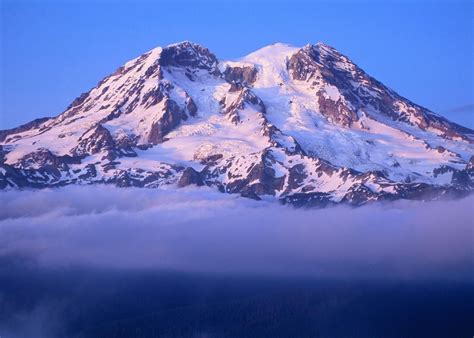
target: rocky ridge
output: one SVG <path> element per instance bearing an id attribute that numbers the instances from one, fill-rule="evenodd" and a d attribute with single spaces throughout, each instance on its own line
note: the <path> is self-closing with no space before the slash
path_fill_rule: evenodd
<path id="1" fill-rule="evenodd" d="M 157 187 L 164 185 L 207 185 L 228 193 L 237 193 L 255 199 L 273 199 L 299 206 L 322 206 L 340 203 L 359 205 L 375 200 L 414 199 L 433 199 L 464 196 L 474 189 L 474 132 L 405 99 L 373 78 L 335 49 L 321 43 L 298 48 L 282 44 L 268 46 L 236 61 L 222 61 L 206 48 L 187 41 L 148 52 L 128 62 L 71 103 L 58 117 L 35 120 L 20 127 L 0 132 L 0 189 L 55 187 L 70 184 L 114 184 L 118 186 Z"/>

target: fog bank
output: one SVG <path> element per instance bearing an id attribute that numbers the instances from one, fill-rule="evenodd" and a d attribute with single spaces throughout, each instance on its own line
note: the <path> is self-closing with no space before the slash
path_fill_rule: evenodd
<path id="1" fill-rule="evenodd" d="M 402 201 L 389 204 L 378 204 L 357 208 L 342 206 L 318 210 L 295 209 L 272 202 L 256 201 L 219 193 L 203 188 L 188 188 L 179 190 L 119 188 L 102 186 L 72 187 L 35 191 L 10 191 L 0 193 L 0 257 L 30 257 L 45 266 L 84 265 L 88 266 L 127 269 L 167 269 L 195 272 L 294 275 L 335 278 L 378 278 L 401 279 L 428 278 L 453 279 L 472 279 L 474 228 L 472 218 L 473 197 L 456 201 L 427 203 Z"/>

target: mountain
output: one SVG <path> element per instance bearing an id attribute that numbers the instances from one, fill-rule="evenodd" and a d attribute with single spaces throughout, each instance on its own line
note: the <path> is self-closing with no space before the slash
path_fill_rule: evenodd
<path id="1" fill-rule="evenodd" d="M 0 188 L 7 189 L 30 187 L 38 188 L 78 184 L 112 184 L 122 187 L 134 186 L 143 187 L 206 185 L 227 193 L 236 193 L 255 199 L 275 199 L 296 205 L 321 206 L 337 203 L 363 204 L 372 200 L 413 199 L 435 199 L 448 196 L 464 196 L 474 189 L 474 131 L 450 121 L 402 97 L 370 76 L 338 51 L 322 43 L 298 48 L 283 44 L 269 45 L 237 61 L 222 61 L 206 48 L 187 41 L 150 51 L 128 62 L 71 103 L 63 113 L 56 117 L 36 120 L 17 128 L 0 132 Z"/>

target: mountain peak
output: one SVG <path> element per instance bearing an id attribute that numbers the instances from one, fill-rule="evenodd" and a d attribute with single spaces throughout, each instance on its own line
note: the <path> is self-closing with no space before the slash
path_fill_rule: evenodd
<path id="1" fill-rule="evenodd" d="M 264 196 L 297 205 L 324 205 L 336 203 L 362 204 L 374 200 L 405 198 L 438 198 L 442 196 L 462 196 L 474 189 L 474 131 L 451 122 L 402 97 L 371 77 L 335 49 L 322 43 L 298 48 L 281 42 L 266 46 L 235 62 L 220 60 L 206 48 L 189 41 L 156 48 L 128 62 L 88 92 L 81 95 L 59 116 L 40 120 L 0 133 L 0 188 L 47 187 L 71 184 L 109 184 L 145 187 L 194 184 L 211 186 L 221 191 L 258 199 Z"/>
<path id="2" fill-rule="evenodd" d="M 179 42 L 170 44 L 164 47 L 165 48 L 170 48 L 189 49 L 205 49 L 205 47 L 197 43 L 193 42 L 189 40 L 184 40 Z"/>
<path id="3" fill-rule="evenodd" d="M 205 47 L 189 41 L 184 41 L 176 44 L 169 45 L 162 50 L 161 55 L 160 62 L 162 66 L 175 66 L 180 67 L 180 66 L 211 70 L 215 68 L 217 64 L 217 57 Z"/>
<path id="4" fill-rule="evenodd" d="M 309 55 L 313 58 L 318 60 L 318 62 L 325 62 L 325 60 L 329 58 L 332 59 L 343 59 L 347 62 L 351 61 L 337 50 L 337 49 L 322 42 L 318 42 L 315 44 L 306 44 L 301 50 Z"/>
<path id="5" fill-rule="evenodd" d="M 313 45 L 316 48 L 323 50 L 338 51 L 335 48 L 325 43 L 320 41 Z"/>
<path id="6" fill-rule="evenodd" d="M 275 59 L 280 57 L 283 55 L 288 56 L 297 51 L 298 47 L 293 46 L 289 44 L 283 43 L 274 43 L 261 48 L 249 54 L 242 59 L 244 60 L 267 59 Z"/>
<path id="7" fill-rule="evenodd" d="M 185 40 L 177 42 L 170 44 L 169 44 L 165 47 L 169 47 L 184 46 L 197 45 L 197 44 L 189 40 Z"/>

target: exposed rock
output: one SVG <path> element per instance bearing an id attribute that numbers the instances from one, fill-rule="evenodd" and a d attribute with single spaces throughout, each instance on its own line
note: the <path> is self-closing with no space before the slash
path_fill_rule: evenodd
<path id="1" fill-rule="evenodd" d="M 22 188 L 28 186 L 30 186 L 29 182 L 24 174 L 19 170 L 9 165 L 0 162 L 0 189 L 13 188 Z"/>
<path id="2" fill-rule="evenodd" d="M 87 93 L 82 93 L 80 96 L 73 100 L 73 102 L 65 109 L 68 110 L 72 108 L 80 106 L 88 98 L 89 94 L 89 92 L 85 92 Z"/>
<path id="3" fill-rule="evenodd" d="M 459 171 L 454 171 L 452 176 L 451 183 L 454 186 L 460 189 L 470 190 L 470 189 L 474 188 L 474 176 L 472 172 L 471 173 L 467 170 L 461 170 Z"/>
<path id="4" fill-rule="evenodd" d="M 189 67 L 197 69 L 204 69 L 214 73 L 217 71 L 217 58 L 208 49 L 187 41 L 181 43 L 169 46 L 162 50 L 160 58 L 160 64 L 165 67 Z"/>
<path id="5" fill-rule="evenodd" d="M 214 155 L 210 155 L 204 158 L 201 158 L 200 161 L 201 164 L 211 165 L 215 165 L 217 162 L 218 161 L 223 158 L 223 155 L 221 154 L 212 154 Z M 199 159 L 197 158 L 195 157 L 195 159 Z"/>
<path id="6" fill-rule="evenodd" d="M 255 195 L 275 195 L 277 191 L 281 191 L 285 181 L 285 177 L 276 177 L 275 171 L 272 167 L 272 163 L 273 158 L 270 150 L 264 150 L 260 156 L 260 160 L 251 166 L 246 176 L 242 177 L 234 177 L 230 176 L 233 180 L 232 182 L 227 184 L 225 190 L 230 193 L 240 193 L 244 196 L 254 198 Z"/>
<path id="7" fill-rule="evenodd" d="M 400 96 L 370 76 L 333 48 L 320 44 L 306 46 L 300 49 L 275 45 L 259 53 L 253 53 L 239 62 L 220 62 L 227 67 L 224 71 L 213 54 L 199 45 L 185 42 L 162 48 L 157 48 L 130 61 L 73 102 L 64 113 L 55 118 L 38 120 L 14 129 L 0 132 L 0 189 L 31 187 L 38 188 L 77 184 L 111 184 L 123 187 L 144 187 L 206 185 L 227 193 L 234 193 L 257 200 L 270 196 L 296 206 L 327 206 L 339 203 L 360 205 L 371 202 L 403 198 L 428 200 L 464 196 L 474 190 L 474 155 L 466 165 L 466 155 L 473 151 L 474 131 L 455 124 Z M 187 169 L 178 163 L 190 159 Z M 70 155 L 63 156 L 64 149 L 70 149 Z M 200 172 L 191 167 L 204 167 Z M 140 156 L 136 160 L 126 156 Z"/>
<path id="8" fill-rule="evenodd" d="M 160 82 L 158 86 L 144 94 L 141 103 L 146 108 L 157 105 L 159 103 L 166 97 L 164 96 L 169 96 L 169 93 L 172 88 L 173 90 L 173 85 L 171 83 L 167 82 Z"/>
<path id="9" fill-rule="evenodd" d="M 470 190 L 474 189 L 474 156 L 471 156 L 470 161 L 466 165 L 465 169 L 461 170 L 453 170 L 452 181 L 451 179 L 451 184 L 459 189 Z"/>
<path id="10" fill-rule="evenodd" d="M 190 167 L 187 167 L 183 172 L 178 182 L 178 187 L 184 187 L 189 185 L 194 184 L 198 186 L 202 186 L 204 185 L 203 178 L 202 178 L 200 173 Z"/>
<path id="11" fill-rule="evenodd" d="M 357 206 L 365 204 L 370 201 L 374 201 L 379 198 L 378 194 L 373 192 L 370 188 L 362 184 L 357 183 L 352 185 L 344 196 L 341 202 L 346 203 Z"/>
<path id="12" fill-rule="evenodd" d="M 162 71 L 159 62 L 156 62 L 148 68 L 145 73 L 145 76 L 153 78 L 154 77 L 158 79 L 161 79 L 162 77 Z"/>
<path id="13" fill-rule="evenodd" d="M 286 196 L 279 201 L 283 204 L 289 204 L 295 207 L 320 208 L 336 205 L 336 203 L 331 200 L 331 195 L 327 193 L 321 192 L 315 192 L 313 193 L 297 193 L 290 195 Z"/>
<path id="14" fill-rule="evenodd" d="M 314 60 L 311 56 L 312 49 L 307 48 L 305 49 L 301 49 L 290 58 L 287 64 L 287 67 L 291 76 L 295 79 L 301 81 L 308 81 L 311 77 L 315 76 L 318 70 L 318 66 L 316 65 Z"/>
<path id="15" fill-rule="evenodd" d="M 466 196 L 469 193 L 464 189 L 459 189 L 453 186 L 435 186 L 423 183 L 414 183 L 412 184 L 398 185 L 396 194 L 388 195 L 385 196 L 386 199 L 400 199 L 423 200 L 427 201 L 458 198 Z"/>
<path id="16" fill-rule="evenodd" d="M 435 177 L 439 177 L 437 176 L 442 175 L 449 172 L 453 172 L 458 171 L 454 168 L 449 166 L 444 165 L 438 168 L 435 168 L 433 171 L 433 176 Z"/>
<path id="17" fill-rule="evenodd" d="M 317 93 L 320 112 L 330 120 L 330 121 L 340 125 L 348 127 L 354 122 L 358 120 L 357 114 L 353 111 L 348 108 L 341 100 L 335 101 L 330 98 L 327 98 L 323 93 L 319 92 Z"/>
<path id="18" fill-rule="evenodd" d="M 474 170 L 474 156 L 473 154 L 470 158 L 469 162 L 467 164 L 465 169 L 468 170 Z"/>
<path id="19" fill-rule="evenodd" d="M 67 155 L 59 156 L 55 155 L 47 149 L 41 148 L 22 157 L 15 165 L 15 167 L 25 169 L 29 169 L 52 168 L 62 170 L 68 170 L 70 164 L 75 164 L 80 163 L 80 159 Z"/>
<path id="20" fill-rule="evenodd" d="M 187 110 L 190 115 L 190 116 L 195 117 L 197 113 L 197 107 L 195 103 L 191 97 L 187 95 L 185 103 L 186 107 Z"/>
<path id="21" fill-rule="evenodd" d="M 176 102 L 170 99 L 167 99 L 163 110 L 163 115 L 157 121 L 152 124 L 150 132 L 149 131 L 148 141 L 153 144 L 158 144 L 163 142 L 165 135 L 179 125 L 182 120 L 187 120 L 187 115 L 179 106 Z"/>
<path id="22" fill-rule="evenodd" d="M 307 177 L 307 175 L 305 171 L 305 166 L 302 164 L 298 164 L 289 168 L 289 173 L 287 182 L 288 182 L 287 188 L 287 192 L 289 192 L 302 186 L 304 182 Z"/>
<path id="23" fill-rule="evenodd" d="M 452 139 L 457 137 L 472 143 L 474 141 L 465 135 L 473 133 L 469 129 L 452 122 L 400 96 L 367 74 L 353 63 L 346 57 L 330 46 L 319 43 L 315 45 L 307 45 L 294 54 L 287 63 L 288 70 L 293 79 L 310 83 L 313 88 L 320 88 L 316 93 L 321 113 L 335 123 L 345 126 L 349 126 L 358 120 L 357 112 L 372 107 L 392 119 L 414 125 L 424 130 L 431 128 L 441 131 L 446 138 Z M 324 93 L 327 85 L 335 87 L 339 92 L 341 97 L 337 100 L 329 99 Z"/>
<path id="24" fill-rule="evenodd" d="M 92 155 L 101 152 L 114 152 L 115 148 L 115 144 L 113 139 L 109 131 L 99 123 L 93 127 L 87 131 L 79 138 L 78 145 L 72 150 L 72 154 L 79 157 L 87 155 Z"/>
<path id="25" fill-rule="evenodd" d="M 80 175 L 77 177 L 81 180 L 88 180 L 92 178 L 97 176 L 97 172 L 96 168 L 94 164 L 89 164 L 85 166 L 84 171 L 81 175 Z"/>
<path id="26" fill-rule="evenodd" d="M 224 114 L 228 115 L 231 121 L 236 124 L 240 122 L 239 110 L 243 110 L 248 105 L 252 105 L 255 109 L 263 114 L 267 113 L 265 105 L 261 99 L 257 96 L 250 90 L 246 88 L 243 88 L 240 93 L 236 100 L 233 102 L 225 109 Z"/>
<path id="27" fill-rule="evenodd" d="M 225 70 L 223 74 L 224 79 L 231 84 L 231 91 L 235 91 L 241 89 L 245 87 L 250 87 L 255 81 L 257 77 L 257 69 L 253 66 L 234 67 L 228 66 Z"/>
<path id="28" fill-rule="evenodd" d="M 178 171 L 183 169 L 181 168 L 173 167 L 168 170 L 162 171 L 149 171 L 140 169 L 114 170 L 115 175 L 103 183 L 112 184 L 119 187 L 151 187 L 149 188 L 157 187 L 164 183 L 168 182 L 169 183 L 168 179 Z"/>

